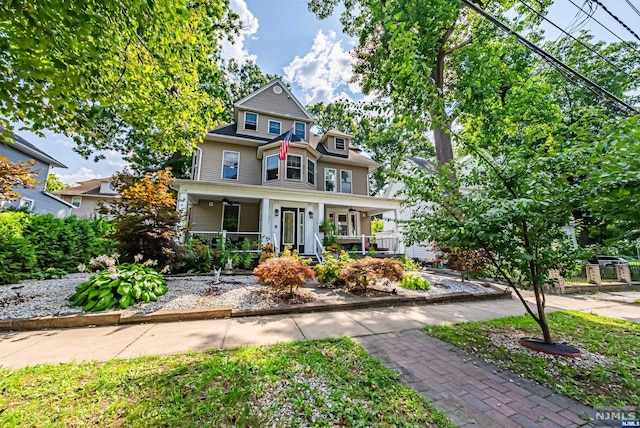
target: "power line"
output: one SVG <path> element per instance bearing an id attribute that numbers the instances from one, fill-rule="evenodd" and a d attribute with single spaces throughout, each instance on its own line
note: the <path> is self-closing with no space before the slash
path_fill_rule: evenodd
<path id="1" fill-rule="evenodd" d="M 548 22 L 556 28 L 587 49 L 594 53 L 600 58 L 622 73 L 627 74 L 625 70 L 622 69 L 605 57 L 598 52 L 590 46 L 568 33 L 560 27 L 537 11 L 523 0 L 519 0 L 524 6 L 537 15 Z"/>
<path id="2" fill-rule="evenodd" d="M 611 12 L 598 0 L 588 0 L 595 3 L 602 7 L 603 10 L 607 13 L 621 25 L 630 33 L 637 39 L 640 41 L 640 37 L 619 18 Z"/>
<path id="3" fill-rule="evenodd" d="M 640 16 L 640 12 L 633 3 L 629 0 L 625 0 L 628 5 L 634 10 L 637 15 Z"/>
<path id="4" fill-rule="evenodd" d="M 589 12 L 586 11 L 572 0 L 568 0 L 571 4 L 587 15 L 590 19 L 594 21 L 623 43 L 628 47 L 634 49 L 633 45 L 629 44 L 627 40 L 622 39 L 618 34 L 614 32 L 608 27 L 594 17 L 595 10 L 592 10 Z"/>
<path id="5" fill-rule="evenodd" d="M 572 68 L 551 54 L 540 48 L 508 26 L 468 0 L 461 0 L 462 3 L 476 12 L 507 33 L 515 36 L 519 42 L 530 49 L 537 54 L 543 59 L 554 66 L 559 67 L 573 76 L 577 78 L 592 91 L 597 91 L 598 95 L 603 95 L 615 102 L 620 109 L 627 114 L 640 113 L 639 111 L 629 104 Z"/>

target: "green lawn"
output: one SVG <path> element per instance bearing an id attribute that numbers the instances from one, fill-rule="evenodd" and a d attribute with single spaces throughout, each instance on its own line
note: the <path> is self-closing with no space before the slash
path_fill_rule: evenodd
<path id="1" fill-rule="evenodd" d="M 558 357 L 552 357 L 528 352 L 517 344 L 511 348 L 495 338 L 501 338 L 509 344 L 515 343 L 520 336 L 541 337 L 538 325 L 528 316 L 509 317 L 483 322 L 471 322 L 445 326 L 425 327 L 425 332 L 464 349 L 473 354 L 490 360 L 496 364 L 544 385 L 559 393 L 570 396 L 587 405 L 594 406 L 640 406 L 640 324 L 577 312 L 556 312 L 548 314 L 550 327 L 555 341 L 568 343 L 596 355 L 579 361 Z"/>
<path id="2" fill-rule="evenodd" d="M 236 426 L 240 427 L 285 426 L 310 426 L 452 427 L 451 422 L 419 395 L 398 382 L 396 374 L 368 355 L 349 338 L 285 344 L 267 347 L 244 347 L 235 350 L 148 357 L 99 363 L 41 365 L 13 371 L 0 368 L 0 426 L 167 426 Z"/>

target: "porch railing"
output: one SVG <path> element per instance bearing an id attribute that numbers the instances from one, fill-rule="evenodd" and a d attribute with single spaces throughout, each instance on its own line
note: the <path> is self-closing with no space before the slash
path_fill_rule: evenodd
<path id="1" fill-rule="evenodd" d="M 356 236 L 339 235 L 337 238 L 337 243 L 348 251 L 354 251 L 362 254 L 366 254 L 370 252 L 389 254 L 396 254 L 399 247 L 400 237 L 395 235 L 386 236 L 382 237 L 378 236 L 368 236 L 364 235 Z"/>
<path id="2" fill-rule="evenodd" d="M 324 252 L 324 248 L 320 239 L 318 235 L 314 233 L 314 253 L 318 261 L 321 265 L 324 261 L 322 254 Z"/>
<path id="3" fill-rule="evenodd" d="M 231 232 L 222 230 L 224 231 L 190 231 L 189 233 L 190 237 L 199 239 L 203 242 L 207 243 L 213 247 L 216 247 L 220 238 L 224 243 L 228 242 L 235 246 L 241 245 L 246 238 L 249 241 L 251 250 L 257 251 L 262 241 L 262 236 L 260 232 Z"/>

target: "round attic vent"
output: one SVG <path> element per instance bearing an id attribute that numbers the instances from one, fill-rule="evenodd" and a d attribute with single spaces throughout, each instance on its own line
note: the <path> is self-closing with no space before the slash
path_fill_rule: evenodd
<path id="1" fill-rule="evenodd" d="M 277 94 L 281 94 L 282 92 L 282 88 L 278 85 L 274 85 L 272 89 L 273 89 L 273 92 Z"/>

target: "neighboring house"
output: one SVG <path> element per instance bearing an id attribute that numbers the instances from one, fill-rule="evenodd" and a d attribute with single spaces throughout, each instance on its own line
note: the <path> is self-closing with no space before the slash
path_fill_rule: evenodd
<path id="1" fill-rule="evenodd" d="M 54 192 L 73 206 L 72 214 L 78 217 L 91 217 L 98 214 L 98 204 L 101 202 L 108 203 L 119 197 L 118 193 L 114 190 L 111 182 L 111 178 L 99 178 L 80 182 L 75 186 Z"/>
<path id="2" fill-rule="evenodd" d="M 400 237 L 400 241 L 397 252 L 405 255 L 410 258 L 424 260 L 432 260 L 442 253 L 429 242 L 416 243 L 410 246 L 406 245 L 402 232 L 403 228 L 403 222 L 412 219 L 415 209 L 429 209 L 428 203 L 425 203 L 418 207 L 410 207 L 403 204 L 401 210 L 384 212 L 382 216 L 384 223 L 383 231 L 376 234 L 376 239 L 384 238 L 395 232 L 396 228 Z M 434 171 L 437 166 L 431 162 L 421 158 L 415 157 L 409 157 L 406 165 L 401 166 L 403 174 L 411 176 L 411 169 L 418 167 L 424 169 Z M 389 183 L 384 194 L 384 198 L 403 198 L 402 193 L 404 186 L 403 182 L 394 182 Z"/>
<path id="3" fill-rule="evenodd" d="M 368 177 L 379 165 L 350 146 L 352 136 L 333 129 L 322 135 L 316 135 L 310 130 L 315 120 L 279 79 L 275 79 L 260 89 L 234 104 L 235 123 L 218 127 L 210 131 L 196 149 L 190 180 L 176 180 L 172 186 L 178 191 L 178 208 L 186 213 L 191 234 L 213 241 L 222 230 L 233 241 L 245 239 L 273 242 L 280 249 L 288 246 L 302 254 L 318 254 L 322 235 L 319 228 L 324 218 L 336 224 L 341 243 L 361 250 L 368 249 L 372 215 L 401 208 L 399 200 L 369 196 Z M 279 152 L 288 130 L 294 130 L 285 160 L 279 160 Z"/>
<path id="4" fill-rule="evenodd" d="M 37 181 L 33 189 L 23 188 L 13 188 L 21 196 L 15 201 L 0 201 L 0 207 L 4 208 L 13 207 L 25 208 L 30 212 L 37 214 L 52 214 L 57 217 L 62 218 L 67 217 L 70 213 L 72 206 L 68 203 L 53 195 L 45 191 L 46 184 L 48 176 L 52 167 L 67 168 L 67 167 L 18 135 L 14 134 L 13 141 L 8 141 L 4 140 L 0 141 L 0 155 L 5 157 L 11 162 L 15 164 L 19 161 L 26 163 L 33 159 L 36 163 L 31 169 L 37 173 L 34 176 Z"/>

